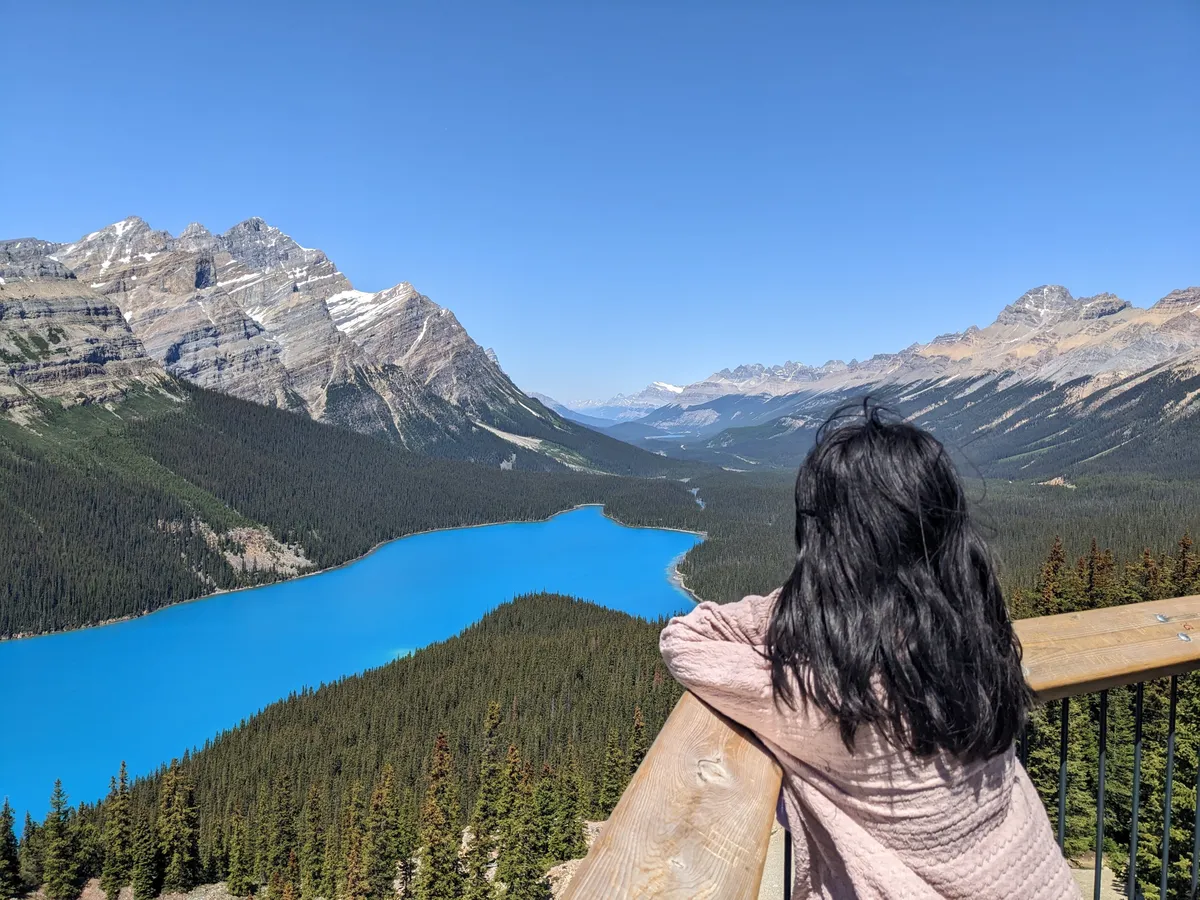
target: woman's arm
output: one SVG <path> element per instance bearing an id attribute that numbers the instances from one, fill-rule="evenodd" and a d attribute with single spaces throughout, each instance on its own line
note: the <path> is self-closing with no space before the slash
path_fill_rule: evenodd
<path id="1" fill-rule="evenodd" d="M 796 755 L 797 746 L 825 724 L 823 717 L 814 717 L 800 701 L 795 709 L 776 704 L 772 688 L 770 663 L 766 655 L 766 634 L 778 592 L 766 597 L 750 596 L 736 603 L 721 605 L 704 601 L 686 615 L 673 618 L 660 635 L 660 650 L 671 675 L 686 688 L 725 715 L 750 729 L 768 741 Z"/>

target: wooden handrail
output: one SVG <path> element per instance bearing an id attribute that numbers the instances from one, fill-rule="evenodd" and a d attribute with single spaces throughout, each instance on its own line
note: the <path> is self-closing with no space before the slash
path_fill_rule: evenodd
<path id="1" fill-rule="evenodd" d="M 1026 679 L 1040 700 L 1046 701 L 1093 692 L 1120 685 L 1180 674 L 1200 667 L 1200 596 L 1189 596 L 1023 620 L 1014 624 L 1023 647 Z"/>
<path id="2" fill-rule="evenodd" d="M 686 692 L 674 709 L 593 846 L 566 889 L 563 900 L 613 900 L 629 898 L 752 900 L 757 897 L 781 780 L 781 769 L 751 734 L 714 711 Z"/>
<path id="3" fill-rule="evenodd" d="M 753 900 L 758 895 L 781 779 L 781 770 L 753 736 L 686 692 L 665 724 L 594 845 L 566 889 L 563 900 L 622 900 L 626 898 Z M 1018 621 L 1015 626 L 1024 650 L 1023 663 L 1027 680 L 1039 700 L 1048 701 L 1200 669 L 1200 595 Z"/>

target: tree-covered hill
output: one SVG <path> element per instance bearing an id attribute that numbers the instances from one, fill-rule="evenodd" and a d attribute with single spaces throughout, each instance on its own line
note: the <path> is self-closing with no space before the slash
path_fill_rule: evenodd
<path id="1" fill-rule="evenodd" d="M 138 900 L 220 879 L 239 897 L 260 888 L 267 896 L 385 900 L 397 875 L 408 897 L 460 897 L 461 892 L 437 893 L 426 885 L 432 868 L 444 882 L 496 897 L 485 874 L 493 851 L 500 853 L 497 877 L 509 885 L 509 897 L 545 898 L 543 876 L 549 863 L 582 855 L 582 819 L 607 816 L 680 693 L 658 656 L 656 637 L 660 625 L 570 598 L 545 594 L 521 597 L 498 608 L 456 636 L 374 670 L 280 701 L 127 791 L 122 770 L 106 803 L 69 807 L 62 785 L 55 786 L 50 812 L 42 824 L 26 820 L 15 860 L 4 859 L 12 840 L 12 818 L 0 811 L 0 891 L 10 896 L 41 884 L 58 900 L 75 898 L 87 877 L 100 877 L 106 891 L 131 883 Z M 472 842 L 464 859 L 457 859 L 465 825 Z"/>

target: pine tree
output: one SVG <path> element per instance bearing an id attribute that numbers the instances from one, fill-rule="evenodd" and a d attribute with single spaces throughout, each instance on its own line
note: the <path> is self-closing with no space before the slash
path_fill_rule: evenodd
<path id="1" fill-rule="evenodd" d="M 499 849 L 496 878 L 505 885 L 504 900 L 548 900 L 550 894 L 545 875 L 545 852 L 539 832 L 534 788 L 527 768 L 521 774 L 509 814 L 510 821 Z"/>
<path id="2" fill-rule="evenodd" d="M 1189 533 L 1185 532 L 1179 541 L 1171 572 L 1171 595 L 1176 596 L 1185 596 L 1191 594 L 1195 586 L 1197 569 L 1195 555 L 1193 551 L 1193 543 Z"/>
<path id="3" fill-rule="evenodd" d="M 81 886 L 80 882 L 75 835 L 71 820 L 71 813 L 61 781 L 57 779 L 51 799 L 51 808 L 43 826 L 43 893 L 51 900 L 73 900 L 79 895 Z"/>
<path id="4" fill-rule="evenodd" d="M 6 797 L 0 809 L 0 900 L 9 900 L 23 892 L 23 885 L 20 875 L 20 864 L 17 840 L 14 828 L 15 818 L 13 810 Z"/>
<path id="5" fill-rule="evenodd" d="M 228 873 L 228 852 L 226 828 L 227 824 L 225 819 L 219 816 L 213 816 L 211 835 L 206 845 L 202 838 L 202 866 L 204 870 L 204 880 L 209 883 L 214 883 L 226 880 Z"/>
<path id="6" fill-rule="evenodd" d="M 512 814 L 516 804 L 524 767 L 519 750 L 513 743 L 509 745 L 500 777 L 500 787 L 497 793 L 497 826 L 502 833 L 508 826 L 512 819 Z"/>
<path id="7" fill-rule="evenodd" d="M 496 843 L 503 772 L 499 752 L 499 731 L 501 719 L 501 706 L 493 701 L 489 706 L 485 720 L 479 782 L 475 806 L 470 824 L 471 840 L 466 852 L 464 863 L 466 884 L 464 897 L 468 900 L 490 900 L 495 894 L 494 886 L 488 876 Z"/>
<path id="8" fill-rule="evenodd" d="M 247 823 L 240 811 L 233 811 L 227 831 L 228 873 L 226 885 L 228 892 L 236 897 L 246 897 L 253 893 L 254 885 L 251 876 L 251 856 L 247 841 Z"/>
<path id="9" fill-rule="evenodd" d="M 81 887 L 93 878 L 98 878 L 102 873 L 104 858 L 104 847 L 103 834 L 96 812 L 99 806 L 94 807 L 81 803 L 71 816 L 71 827 L 76 848 L 77 878 Z"/>
<path id="10" fill-rule="evenodd" d="M 1048 558 L 1043 566 L 1038 585 L 1039 601 L 1035 610 L 1036 615 L 1050 615 L 1063 611 L 1063 602 L 1062 583 L 1066 557 L 1061 538 L 1056 534 Z"/>
<path id="11" fill-rule="evenodd" d="M 634 707 L 634 715 L 627 753 L 629 775 L 632 776 L 637 770 L 644 758 L 648 748 L 646 736 L 644 719 L 640 705 Z"/>
<path id="12" fill-rule="evenodd" d="M 168 892 L 186 892 L 196 885 L 199 872 L 198 821 L 191 782 L 184 771 L 173 760 L 160 787 L 157 827 L 162 864 L 162 888 Z"/>
<path id="13" fill-rule="evenodd" d="M 401 851 L 400 812 L 396 792 L 394 770 L 390 763 L 385 763 L 371 795 L 367 816 L 364 850 L 366 876 L 368 895 L 373 900 L 383 900 L 394 895 L 394 883 L 397 877 L 397 868 Z"/>
<path id="14" fill-rule="evenodd" d="M 556 792 L 556 803 L 548 841 L 548 850 L 551 863 L 556 863 L 585 856 L 587 849 L 582 821 L 580 817 L 581 805 L 578 770 L 573 756 L 568 756 L 567 762 L 558 773 L 558 786 Z"/>
<path id="15" fill-rule="evenodd" d="M 299 890 L 297 886 L 299 881 L 299 862 L 295 851 L 290 851 L 288 861 L 284 872 L 282 888 L 280 890 L 280 900 L 299 900 Z"/>
<path id="16" fill-rule="evenodd" d="M 112 779 L 109 794 L 105 804 L 106 818 L 104 829 L 104 860 L 101 878 L 101 887 L 108 900 L 117 900 L 120 889 L 130 882 L 132 866 L 132 834 L 129 784 L 126 763 L 122 761 L 118 776 Z"/>
<path id="17" fill-rule="evenodd" d="M 1159 562 L 1149 548 L 1145 548 L 1139 563 L 1126 566 L 1126 602 L 1140 602 L 1161 599 L 1166 595 L 1163 572 Z"/>
<path id="18" fill-rule="evenodd" d="M 367 900 L 369 888 L 367 881 L 366 861 L 364 857 L 364 828 L 361 796 L 363 787 L 355 782 L 346 800 L 343 814 L 342 837 L 342 856 L 341 875 L 338 893 L 339 900 Z"/>
<path id="19" fill-rule="evenodd" d="M 397 847 L 399 859 L 397 868 L 398 884 L 401 896 L 407 898 L 412 896 L 416 868 L 415 863 L 419 838 L 416 818 L 414 813 L 416 805 L 410 790 L 406 792 L 400 811 Z"/>
<path id="20" fill-rule="evenodd" d="M 597 799 L 598 808 L 597 812 L 600 816 L 607 817 L 617 804 L 628 780 L 628 765 L 622 752 L 618 735 L 615 730 L 610 730 L 608 737 L 603 765 L 601 784 Z"/>
<path id="21" fill-rule="evenodd" d="M 435 743 L 430 769 L 429 782 L 421 816 L 421 859 L 417 875 L 416 894 L 418 900 L 456 900 L 462 895 L 462 878 L 459 861 L 459 839 L 458 823 L 460 814 L 453 763 L 448 742 L 444 733 L 439 733 Z"/>
<path id="22" fill-rule="evenodd" d="M 160 862 L 158 852 L 158 844 L 153 825 L 144 820 L 138 820 L 133 831 L 131 882 L 133 887 L 134 900 L 152 900 L 158 896 L 160 889 Z"/>
<path id="23" fill-rule="evenodd" d="M 314 900 L 322 895 L 324 879 L 324 854 L 325 832 L 321 791 L 318 785 L 314 782 L 309 789 L 303 809 L 299 863 L 301 900 Z"/>
<path id="24" fill-rule="evenodd" d="M 1070 738 L 1067 757 L 1068 783 L 1066 801 L 1066 839 L 1065 850 L 1068 855 L 1078 855 L 1090 849 L 1094 843 L 1096 820 L 1096 774 L 1098 770 L 1098 715 L 1092 705 L 1099 701 L 1095 695 L 1072 697 L 1069 706 L 1069 728 Z M 1061 722 L 1061 718 L 1056 718 L 1055 729 Z M 1058 704 L 1060 717 L 1062 704 Z"/>
<path id="25" fill-rule="evenodd" d="M 542 869 L 548 868 L 551 863 L 550 840 L 554 826 L 558 807 L 557 790 L 561 783 L 548 764 L 543 766 L 542 771 L 533 788 L 532 805 L 532 819 L 528 847 L 530 856 L 540 862 Z"/>
<path id="26" fill-rule="evenodd" d="M 290 860 L 296 844 L 295 827 L 296 815 L 290 775 L 285 771 L 272 781 L 268 795 L 267 812 L 263 830 L 263 844 L 260 856 L 263 874 L 273 900 L 279 900 L 286 885 L 295 880 L 289 877 Z"/>
<path id="27" fill-rule="evenodd" d="M 21 840 L 19 846 L 19 862 L 21 879 L 26 888 L 35 889 L 43 883 L 43 838 L 41 826 L 35 822 L 27 810 L 25 817 Z"/>
<path id="28" fill-rule="evenodd" d="M 525 766 L 518 748 L 511 743 L 507 751 L 501 775 L 497 801 L 497 822 L 495 848 L 496 863 L 497 867 L 495 877 L 497 881 L 503 881 L 500 871 L 501 861 L 505 858 L 506 848 L 517 846 L 520 840 L 521 791 L 525 774 Z"/>
<path id="29" fill-rule="evenodd" d="M 334 900 L 340 881 L 342 863 L 340 831 L 335 820 L 326 830 L 320 881 L 316 889 L 317 896 L 328 900 Z"/>

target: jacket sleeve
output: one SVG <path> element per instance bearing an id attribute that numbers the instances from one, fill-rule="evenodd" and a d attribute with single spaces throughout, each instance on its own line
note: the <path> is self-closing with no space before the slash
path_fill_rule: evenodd
<path id="1" fill-rule="evenodd" d="M 723 714 L 753 731 L 768 742 L 799 757 L 801 747 L 827 722 L 798 699 L 795 710 L 783 703 L 777 704 L 772 689 L 771 668 L 765 652 L 767 629 L 778 591 L 766 597 L 751 596 L 733 604 L 700 603 L 689 614 L 672 618 L 660 636 L 660 650 L 670 674 L 686 688 Z"/>

